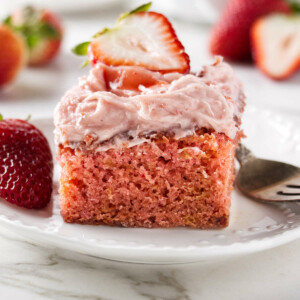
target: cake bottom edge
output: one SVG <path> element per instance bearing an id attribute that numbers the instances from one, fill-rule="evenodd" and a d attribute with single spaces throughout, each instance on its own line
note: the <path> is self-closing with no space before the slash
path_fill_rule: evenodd
<path id="1" fill-rule="evenodd" d="M 168 224 L 148 223 L 149 222 L 139 224 L 139 222 L 135 222 L 135 224 L 129 224 L 125 222 L 115 222 L 117 221 L 107 222 L 90 219 L 88 220 L 77 219 L 61 213 L 62 219 L 63 217 L 64 222 L 71 224 L 90 225 L 96 226 L 99 225 L 114 227 L 137 228 L 144 228 L 148 229 L 157 228 L 181 228 L 204 229 L 221 229 L 226 228 L 229 224 L 229 216 L 230 218 L 229 212 L 220 217 L 212 217 L 210 221 L 203 224 L 188 224 L 182 225 Z"/>

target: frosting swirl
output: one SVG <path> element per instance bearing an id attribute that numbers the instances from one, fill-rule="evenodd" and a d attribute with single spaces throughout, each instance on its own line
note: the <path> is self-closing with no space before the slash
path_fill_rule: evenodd
<path id="1" fill-rule="evenodd" d="M 238 130 L 238 123 L 244 104 L 244 96 L 241 85 L 230 66 L 217 59 L 216 64 L 209 66 L 205 66 L 199 75 L 174 73 L 164 74 L 148 71 L 140 67 L 111 67 L 101 64 L 94 67 L 87 76 L 80 78 L 78 86 L 71 88 L 64 96 L 56 108 L 54 119 L 56 128 L 55 133 L 57 144 L 71 143 L 78 143 L 84 140 L 87 136 L 92 137 L 101 146 L 101 142 L 110 141 L 109 149 L 118 146 L 117 140 L 125 143 L 126 138 L 122 139 L 122 134 L 133 137 L 132 142 L 127 145 L 137 144 L 144 141 L 140 136 L 153 132 L 173 132 L 179 138 L 192 134 L 196 128 L 203 127 L 224 133 L 230 138 L 234 138 Z"/>

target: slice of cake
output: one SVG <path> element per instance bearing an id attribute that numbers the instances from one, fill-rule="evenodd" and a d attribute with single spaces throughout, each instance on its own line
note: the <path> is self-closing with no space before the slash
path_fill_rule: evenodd
<path id="1" fill-rule="evenodd" d="M 234 177 L 234 153 L 241 135 L 240 121 L 244 106 L 244 96 L 241 85 L 230 67 L 218 57 L 214 65 L 204 67 L 199 74 L 188 73 L 189 60 L 171 25 L 165 17 L 153 12 L 146 12 L 138 9 L 121 17 L 114 29 L 107 29 L 96 35 L 88 47 L 92 69 L 89 74 L 79 80 L 79 84 L 68 91 L 57 106 L 55 114 L 55 133 L 58 150 L 57 157 L 61 167 L 60 190 L 61 213 L 65 221 L 71 223 L 116 225 L 128 227 L 164 227 L 187 226 L 197 228 L 222 228 L 228 225 L 230 203 Z"/>

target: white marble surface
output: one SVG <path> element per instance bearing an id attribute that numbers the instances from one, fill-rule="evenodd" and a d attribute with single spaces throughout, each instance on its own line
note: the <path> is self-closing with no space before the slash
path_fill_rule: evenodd
<path id="1" fill-rule="evenodd" d="M 159 265 L 139 265 L 107 261 L 57 249 L 49 249 L 29 243 L 10 232 L 1 230 L 0 237 L 1 248 L 0 261 L 0 299 L 44 300 L 48 299 L 67 300 L 71 299 L 102 300 L 185 300 L 212 299 L 233 299 L 250 300 L 254 299 L 277 300 L 298 300 L 300 296 L 299 284 L 300 264 L 299 256 L 300 240 L 281 247 L 256 254 L 234 259 L 220 263 L 175 265 L 171 266 Z"/>
<path id="2" fill-rule="evenodd" d="M 0 299 L 18 299 L 31 300 L 58 299 L 149 300 L 160 300 L 237 299 L 295 300 L 300 298 L 300 261 L 299 257 L 300 247 L 300 240 L 271 250 L 218 263 L 195 264 L 167 266 L 161 265 L 138 265 L 106 261 L 58 249 L 49 249 L 44 246 L 32 244 L 12 232 L 0 227 Z M 63 52 L 57 61 L 45 69 L 30 69 L 23 72 L 14 85 L 0 92 L 0 112 L 7 117 L 25 117 L 30 113 L 34 118 L 51 116 L 55 105 L 66 88 L 75 83 L 76 78 L 83 71 L 78 68 L 81 60 L 70 55 L 68 49 L 75 44 L 84 40 L 104 25 L 111 24 L 118 13 L 106 11 L 101 14 L 96 12 L 79 18 L 73 15 L 66 18 L 66 36 Z M 236 70 L 244 82 L 248 95 L 248 102 L 261 107 L 267 107 L 296 117 L 300 112 L 300 74 L 285 82 L 279 83 L 267 79 L 250 65 L 234 65 Z M 193 70 L 199 69 L 202 64 L 212 60 L 207 53 L 207 44 L 208 28 L 176 22 L 174 24 L 191 57 Z M 122 11 L 122 6 L 115 10 Z"/>

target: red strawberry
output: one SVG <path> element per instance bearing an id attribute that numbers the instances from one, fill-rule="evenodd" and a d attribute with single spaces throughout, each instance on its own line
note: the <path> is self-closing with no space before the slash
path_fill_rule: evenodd
<path id="1" fill-rule="evenodd" d="M 167 72 L 177 72 L 184 73 L 189 71 L 189 57 L 184 51 L 184 47 L 178 39 L 174 30 L 171 24 L 166 17 L 158 13 L 145 11 L 151 6 L 147 4 L 121 16 L 114 28 L 102 30 L 100 33 L 96 34 L 91 42 L 82 43 L 73 49 L 76 54 L 85 55 L 88 47 L 88 55 L 92 65 L 101 62 L 107 65 L 118 66 L 140 66 L 152 71 Z"/>
<path id="2" fill-rule="evenodd" d="M 26 121 L 13 119 L 1 120 L 0 123 L 0 196 L 9 202 L 23 207 L 36 209 L 45 207 L 49 203 L 52 191 L 52 180 L 53 166 L 52 155 L 47 141 L 43 134 L 35 127 Z"/>
<path id="3" fill-rule="evenodd" d="M 251 36 L 253 51 L 253 56 L 259 69 L 271 78 L 279 80 L 284 79 L 292 75 L 297 70 L 300 68 L 300 15 L 294 15 L 288 16 L 280 14 L 276 14 L 261 18 L 254 23 L 251 30 Z"/>
<path id="4" fill-rule="evenodd" d="M 250 35 L 250 30 L 251 26 L 256 19 L 267 14 L 274 12 L 278 12 L 287 13 L 291 12 L 291 8 L 288 3 L 282 0 L 231 0 L 224 9 L 219 20 L 213 28 L 210 41 L 210 52 L 214 55 L 221 55 L 232 60 L 243 60 L 251 58 Z"/>
<path id="5" fill-rule="evenodd" d="M 1 44 L 0 51 L 0 86 L 11 82 L 17 75 L 20 71 L 23 66 L 24 66 L 26 54 L 26 46 L 22 38 L 8 27 L 6 26 L 0 26 L 0 46 Z"/>
<path id="6" fill-rule="evenodd" d="M 32 7 L 27 7 L 14 13 L 4 21 L 16 31 L 20 32 L 26 39 L 29 50 L 29 56 L 28 61 L 29 65 L 35 65 L 33 66 L 43 65 L 51 61 L 57 54 L 60 48 L 62 37 L 62 33 L 63 31 L 61 22 L 55 14 L 45 9 L 39 10 L 35 9 Z"/>

